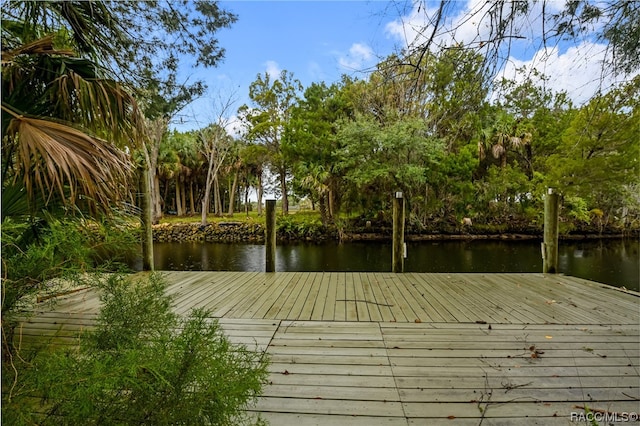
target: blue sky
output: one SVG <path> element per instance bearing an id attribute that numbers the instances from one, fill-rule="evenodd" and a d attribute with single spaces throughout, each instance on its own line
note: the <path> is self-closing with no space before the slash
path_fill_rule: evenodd
<path id="1" fill-rule="evenodd" d="M 315 82 L 331 83 L 339 80 L 342 74 L 365 78 L 367 72 L 382 58 L 421 39 L 416 29 L 424 26 L 437 9 L 438 1 L 427 1 L 427 7 L 418 8 L 407 2 L 353 0 L 349 1 L 220 1 L 221 7 L 238 15 L 238 20 L 231 28 L 221 30 L 218 34 L 220 45 L 226 49 L 225 59 L 216 69 L 183 69 L 185 77 L 204 80 L 209 86 L 208 94 L 196 101 L 179 115 L 177 128 L 181 130 L 200 128 L 216 120 L 220 110 L 220 100 L 234 98 L 235 104 L 227 114 L 230 122 L 239 106 L 249 102 L 248 90 L 258 73 L 277 73 L 282 70 L 290 71 L 306 87 Z M 600 78 L 599 69 L 607 48 L 587 38 L 574 43 L 544 48 L 539 42 L 536 31 L 541 27 L 534 20 L 526 23 L 532 27 L 522 32 L 526 38 L 512 51 L 500 75 L 513 78 L 517 67 L 534 67 L 554 77 L 546 84 L 555 90 L 567 90 L 572 98 L 579 103 L 589 98 L 598 87 L 610 85 L 612 81 Z M 484 0 L 460 0 L 448 10 L 447 24 L 457 29 L 454 35 L 455 41 L 467 43 L 483 39 L 486 25 L 478 19 L 465 19 L 471 11 L 480 11 L 476 16 L 483 16 Z M 436 37 L 436 44 L 447 45 L 452 43 L 452 33 L 445 30 Z"/>
<path id="2" fill-rule="evenodd" d="M 388 2 L 382 1 L 222 1 L 220 6 L 238 15 L 238 21 L 229 29 L 222 29 L 218 35 L 219 44 L 226 49 L 225 59 L 217 68 L 193 71 L 192 78 L 200 78 L 207 82 L 210 93 L 185 110 L 181 116 L 188 123 L 178 127 L 197 128 L 205 124 L 218 114 L 214 106 L 220 90 L 227 99 L 231 95 L 238 100 L 235 110 L 244 103 L 249 103 L 248 92 L 249 85 L 255 80 L 258 73 L 277 73 L 282 70 L 290 71 L 306 87 L 315 82 L 323 81 L 329 84 L 340 79 L 342 74 L 364 77 L 363 71 L 375 65 L 379 58 L 391 54 L 399 41 L 385 31 L 385 25 L 389 21 Z"/>

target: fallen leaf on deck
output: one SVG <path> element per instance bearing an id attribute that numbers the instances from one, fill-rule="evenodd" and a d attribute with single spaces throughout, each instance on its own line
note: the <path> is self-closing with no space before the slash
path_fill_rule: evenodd
<path id="1" fill-rule="evenodd" d="M 545 338 L 548 339 L 552 339 L 553 337 L 549 335 L 546 335 Z"/>

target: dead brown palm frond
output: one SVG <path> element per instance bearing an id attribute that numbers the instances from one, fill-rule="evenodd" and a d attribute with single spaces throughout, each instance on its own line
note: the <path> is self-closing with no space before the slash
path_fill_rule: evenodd
<path id="1" fill-rule="evenodd" d="M 497 159 L 502 157 L 506 151 L 504 146 L 501 144 L 496 144 L 492 146 L 492 153 L 493 157 Z"/>
<path id="2" fill-rule="evenodd" d="M 478 156 L 480 160 L 484 160 L 486 157 L 486 151 L 484 143 L 482 141 L 478 141 L 477 145 L 478 151 Z"/>
<path id="3" fill-rule="evenodd" d="M 16 177 L 22 178 L 29 197 L 33 197 L 36 190 L 42 191 L 46 198 L 57 194 L 64 200 L 70 203 L 75 203 L 80 195 L 86 196 L 89 202 L 99 209 L 107 206 L 110 202 L 119 198 L 122 184 L 128 178 L 131 166 L 126 155 L 108 143 L 67 125 L 49 120 L 19 116 L 2 106 L 4 110 L 14 116 L 7 129 L 8 140 L 15 145 L 15 157 Z"/>
<path id="4" fill-rule="evenodd" d="M 521 138 L 516 136 L 510 136 L 509 138 L 509 142 L 512 148 L 520 148 L 522 145 L 523 147 L 523 142 Z"/>
<path id="5" fill-rule="evenodd" d="M 54 34 L 51 34 L 23 45 L 13 50 L 2 50 L 1 57 L 2 66 L 11 63 L 16 56 L 23 55 L 45 54 L 50 55 L 72 56 L 76 53 L 69 49 L 56 49 L 54 46 Z"/>

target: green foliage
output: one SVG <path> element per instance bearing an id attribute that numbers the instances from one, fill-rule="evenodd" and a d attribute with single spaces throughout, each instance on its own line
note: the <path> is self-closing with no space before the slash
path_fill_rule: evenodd
<path id="1" fill-rule="evenodd" d="M 590 213 L 587 202 L 583 199 L 579 197 L 573 196 L 568 196 L 563 198 L 563 206 L 566 211 L 565 215 L 572 219 L 588 223 L 590 222 Z"/>
<path id="2" fill-rule="evenodd" d="M 632 200 L 623 194 L 625 186 L 637 183 L 640 172 L 640 140 L 638 136 L 640 129 L 640 77 L 636 77 L 630 82 L 604 95 L 597 96 L 575 113 L 562 134 L 561 142 L 555 151 L 547 160 L 548 180 L 551 186 L 557 187 L 568 196 L 583 198 L 587 204 L 584 210 L 600 208 L 607 216 L 617 214 L 621 210 L 631 206 Z"/>
<path id="3" fill-rule="evenodd" d="M 276 222 L 277 234 L 279 238 L 286 239 L 300 240 L 309 239 L 319 239 L 326 234 L 326 228 L 322 223 L 318 214 L 314 212 L 310 213 L 300 213 L 278 216 Z"/>
<path id="4" fill-rule="evenodd" d="M 237 161 L 245 165 L 245 185 L 260 186 L 264 164 L 287 166 L 279 173 L 279 191 L 284 181 L 293 188 L 293 195 L 307 198 L 320 211 L 321 223 L 330 228 L 343 212 L 365 220 L 383 216 L 390 211 L 391 194 L 399 189 L 404 193 L 413 228 L 454 233 L 462 217 L 471 217 L 477 225 L 495 226 L 512 223 L 515 230 L 541 230 L 542 195 L 550 185 L 568 197 L 578 197 L 586 203 L 580 210 L 569 204 L 564 220 L 571 229 L 624 232 L 638 227 L 640 212 L 634 191 L 640 166 L 638 130 L 638 77 L 580 107 L 574 107 L 565 93 L 553 93 L 540 84 L 548 78 L 535 73 L 520 81 L 499 81 L 500 101 L 488 105 L 479 60 L 453 72 L 452 63 L 465 54 L 451 52 L 443 55 L 429 55 L 431 75 L 421 74 L 418 81 L 408 79 L 407 69 L 391 56 L 365 81 L 346 79 L 335 85 L 313 84 L 304 93 L 304 99 L 285 98 L 291 102 L 282 114 L 274 116 L 269 102 L 278 102 L 274 95 L 287 93 L 286 86 L 260 77 L 254 84 L 255 95 L 264 105 L 254 110 L 243 109 L 255 143 L 239 152 Z M 281 235 L 290 238 L 316 235 L 313 226 L 302 225 L 293 220 L 284 219 Z M 595 209 L 603 213 L 587 223 L 585 213 Z M 273 157 L 276 142 L 280 152 Z M 200 179 L 193 177 L 196 187 Z"/>
<path id="5" fill-rule="evenodd" d="M 283 150 L 283 135 L 289 123 L 292 112 L 298 97 L 298 92 L 302 90 L 301 82 L 293 77 L 293 73 L 283 70 L 278 77 L 272 81 L 268 73 L 257 75 L 256 80 L 250 85 L 249 96 L 255 107 L 243 105 L 238 110 L 240 118 L 244 123 L 247 130 L 247 139 L 252 142 L 257 142 L 262 144 L 267 148 L 270 167 L 273 174 L 278 176 L 279 186 L 282 196 L 282 211 L 286 214 L 289 208 L 288 201 L 287 174 L 290 168 L 289 161 Z"/>
<path id="6" fill-rule="evenodd" d="M 445 216 L 450 213 L 454 213 L 458 216 L 472 216 L 472 212 L 469 212 L 467 206 L 476 206 L 476 192 L 473 182 L 473 175 L 480 164 L 473 145 L 468 144 L 461 147 L 457 152 L 447 154 L 441 158 L 439 166 L 428 172 L 428 181 L 432 194 L 427 201 L 427 209 L 433 211 L 442 211 Z"/>
<path id="7" fill-rule="evenodd" d="M 13 218 L 4 218 L 2 225 L 2 256 L 4 276 L 2 282 L 2 307 L 3 323 L 8 319 L 7 315 L 32 303 L 31 297 L 38 293 L 41 297 L 57 291 L 59 283 L 67 281 L 82 285 L 86 273 L 94 271 L 118 268 L 117 261 L 122 261 L 137 250 L 136 236 L 128 223 L 98 222 L 75 219 L 65 219 L 61 220 L 50 217 L 26 221 Z"/>
<path id="8" fill-rule="evenodd" d="M 444 148 L 442 142 L 437 139 L 425 137 L 425 122 L 419 119 L 406 118 L 385 126 L 378 123 L 368 117 L 360 116 L 354 121 L 345 122 L 339 127 L 338 136 L 343 142 L 344 146 L 339 152 L 339 168 L 343 171 L 346 181 L 353 185 L 353 190 L 359 194 L 359 204 L 369 211 L 379 207 L 386 208 L 391 193 L 398 190 L 403 191 L 410 198 L 416 187 L 421 189 L 426 183 L 429 171 L 436 167 L 436 163 Z"/>
<path id="9" fill-rule="evenodd" d="M 184 319 L 171 312 L 170 299 L 164 294 L 165 284 L 159 275 L 150 275 L 147 280 L 132 280 L 120 275 L 111 275 L 101 287 L 103 304 L 96 330 L 81 336 L 76 347 L 41 353 L 20 371 L 20 385 L 10 398 L 3 394 L 2 420 L 8 424 L 75 425 L 113 424 L 118 425 L 144 424 L 155 425 L 234 425 L 254 422 L 244 410 L 260 393 L 268 373 L 266 354 L 231 344 L 222 332 L 218 324 L 206 311 L 196 310 Z M 35 397 L 41 401 L 40 407 L 30 406 Z"/>
<path id="10" fill-rule="evenodd" d="M 167 324 L 171 324 L 177 320 L 176 315 L 171 312 L 171 300 L 164 295 L 165 284 L 157 274 L 150 274 L 147 282 L 138 283 L 118 276 L 110 278 L 98 286 L 103 292 L 101 299 L 103 306 L 100 312 L 97 329 L 90 335 L 93 345 L 96 349 L 110 351 L 137 347 L 151 341 L 162 339 L 167 331 Z"/>
<path id="11" fill-rule="evenodd" d="M 477 209 L 482 212 L 487 222 L 498 221 L 503 220 L 511 215 L 517 215 L 525 211 L 532 200 L 533 184 L 528 179 L 526 175 L 515 166 L 508 165 L 504 167 L 499 167 L 493 166 L 489 168 L 486 178 L 477 183 L 478 195 L 478 200 Z"/>
<path id="12" fill-rule="evenodd" d="M 82 1 L 46 2 L 14 1 L 3 7 L 3 27 L 6 18 L 7 26 L 12 23 L 15 33 L 23 37 L 38 37 L 64 27 L 69 42 L 80 54 L 95 58 L 105 66 L 111 67 L 112 74 L 131 82 L 139 82 L 147 78 L 170 74 L 176 71 L 179 63 L 178 56 L 192 55 L 198 65 L 215 66 L 223 57 L 224 49 L 220 47 L 215 36 L 218 30 L 229 26 L 237 20 L 236 16 L 220 8 L 218 2 L 201 1 L 159 2 L 134 1 L 130 2 Z M 15 45 L 15 41 L 3 31 L 3 44 Z M 152 71 L 151 75 L 143 75 L 142 70 Z M 148 31 L 153 26 L 154 32 Z"/>
<path id="13" fill-rule="evenodd" d="M 292 111 L 292 117 L 283 139 L 283 153 L 292 162 L 293 180 L 293 188 L 296 194 L 307 196 L 319 205 L 322 216 L 323 223 L 327 224 L 337 218 L 342 197 L 341 185 L 343 176 L 338 166 L 338 150 L 342 143 L 335 135 L 339 120 L 351 115 L 351 107 L 343 95 L 344 89 L 335 84 L 328 88 L 324 83 L 314 84 L 304 91 L 304 97 Z"/>

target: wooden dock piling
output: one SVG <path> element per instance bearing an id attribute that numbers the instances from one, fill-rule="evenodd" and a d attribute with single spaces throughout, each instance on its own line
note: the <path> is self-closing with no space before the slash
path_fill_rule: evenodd
<path id="1" fill-rule="evenodd" d="M 404 256 L 405 252 L 404 237 L 405 214 L 404 207 L 404 200 L 402 192 L 396 192 L 394 197 L 393 206 L 393 233 L 392 240 L 393 238 L 392 259 L 392 272 L 399 273 L 404 272 Z"/>
<path id="2" fill-rule="evenodd" d="M 558 195 L 553 188 L 549 188 L 545 197 L 544 224 L 544 229 L 542 250 L 543 262 L 543 273 L 549 273 L 553 274 L 558 273 L 558 229 L 559 199 Z"/>
<path id="3" fill-rule="evenodd" d="M 275 260 L 276 238 L 276 215 L 275 213 L 276 199 L 270 199 L 266 201 L 266 234 L 265 238 L 266 252 L 266 259 L 265 272 L 275 272 Z"/>

